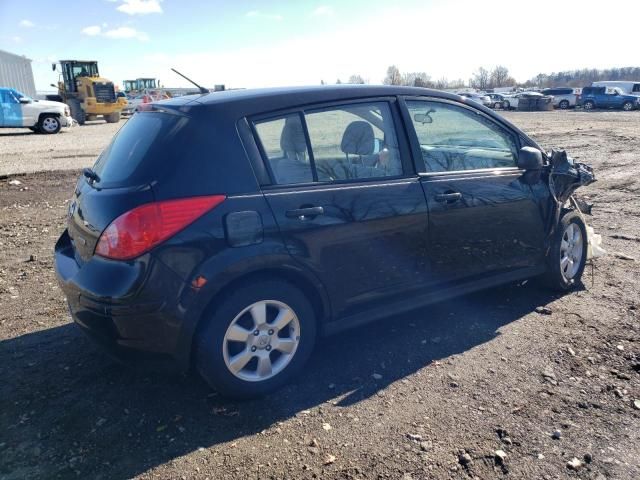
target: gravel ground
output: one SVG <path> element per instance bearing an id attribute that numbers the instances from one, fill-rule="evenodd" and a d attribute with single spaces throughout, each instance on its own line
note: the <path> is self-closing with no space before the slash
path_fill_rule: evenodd
<path id="1" fill-rule="evenodd" d="M 92 165 L 95 159 L 112 137 L 125 122 L 124 118 L 120 123 L 108 124 L 103 121 L 88 122 L 82 127 L 63 128 L 59 134 L 51 135 L 36 134 L 27 129 L 0 129 L 0 177 L 12 174 L 18 174 L 45 171 L 78 169 Z"/>
<path id="2" fill-rule="evenodd" d="M 64 227 L 65 213 L 78 171 L 38 173 L 0 180 L 0 462 L 0 478 L 205 479 L 247 478 L 436 479 L 504 478 L 523 479 L 640 479 L 640 283 L 637 260 L 640 256 L 640 157 L 640 112 L 561 112 L 529 113 L 513 112 L 506 115 L 545 146 L 563 147 L 597 169 L 598 182 L 580 191 L 594 205 L 592 221 L 610 254 L 587 269 L 583 288 L 565 296 L 552 295 L 530 283 L 501 287 L 392 318 L 321 341 L 302 379 L 265 399 L 238 403 L 220 398 L 193 375 L 171 377 L 123 368 L 106 357 L 69 322 L 65 301 L 55 282 L 51 248 Z M 88 167 L 118 127 L 99 123 L 54 136 L 16 135 L 0 131 L 0 163 L 3 173 Z M 37 142 L 37 152 L 15 157 L 20 149 L 31 148 Z"/>

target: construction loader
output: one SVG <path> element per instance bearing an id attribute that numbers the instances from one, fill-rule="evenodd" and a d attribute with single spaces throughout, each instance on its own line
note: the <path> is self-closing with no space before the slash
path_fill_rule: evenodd
<path id="1" fill-rule="evenodd" d="M 100 115 L 109 123 L 115 123 L 119 122 L 122 110 L 127 104 L 126 98 L 117 96 L 113 82 L 99 76 L 97 61 L 61 60 L 59 64 L 60 68 L 60 79 L 57 86 L 58 90 L 58 95 L 51 96 L 51 100 L 61 101 L 69 105 L 71 116 L 81 125 L 87 121 L 96 120 Z M 56 70 L 58 64 L 53 64 L 51 69 Z"/>

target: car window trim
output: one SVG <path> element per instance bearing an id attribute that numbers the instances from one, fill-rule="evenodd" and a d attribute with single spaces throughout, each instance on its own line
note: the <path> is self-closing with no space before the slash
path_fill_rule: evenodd
<path id="1" fill-rule="evenodd" d="M 290 108 L 257 114 L 244 117 L 250 127 L 254 141 L 260 155 L 260 159 L 269 175 L 271 183 L 261 184 L 261 187 L 269 190 L 281 188 L 301 187 L 317 185 L 332 185 L 351 184 L 365 182 L 378 182 L 388 180 L 396 180 L 406 178 L 415 178 L 417 175 L 412 158 L 411 148 L 404 123 L 398 103 L 398 96 L 364 97 L 302 105 Z M 287 184 L 277 184 L 267 156 L 256 128 L 256 124 L 284 118 L 289 115 L 297 114 L 301 116 L 308 151 L 313 164 L 312 173 L 316 179 L 317 173 L 305 117 L 305 113 L 314 113 L 324 110 L 329 110 L 333 107 L 346 106 L 360 103 L 387 103 L 390 111 L 400 152 L 403 172 L 399 175 L 353 179 L 346 179 L 327 181 L 318 180 L 310 182 Z"/>
<path id="2" fill-rule="evenodd" d="M 421 152 L 419 142 L 407 104 L 407 101 L 415 101 L 434 102 L 452 105 L 461 108 L 465 109 L 482 116 L 488 120 L 494 122 L 497 126 L 511 137 L 516 147 L 517 152 L 522 146 L 521 135 L 510 127 L 475 107 L 462 102 L 431 96 L 408 96 L 404 95 L 399 97 L 399 104 L 403 118 L 406 124 L 406 128 L 410 143 L 414 166 L 418 175 L 421 177 L 438 175 L 442 173 L 449 174 L 457 174 L 474 171 L 479 172 L 497 170 L 519 170 L 517 166 L 511 167 L 496 167 L 468 170 L 460 170 L 441 172 L 428 172 Z"/>

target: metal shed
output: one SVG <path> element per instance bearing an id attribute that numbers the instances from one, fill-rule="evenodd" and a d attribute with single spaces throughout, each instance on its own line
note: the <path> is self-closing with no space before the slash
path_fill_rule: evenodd
<path id="1" fill-rule="evenodd" d="M 31 64 L 32 60 L 25 57 L 2 50 L 0 50 L 0 87 L 5 87 L 14 88 L 27 95 L 35 98 L 36 92 L 35 83 Z"/>

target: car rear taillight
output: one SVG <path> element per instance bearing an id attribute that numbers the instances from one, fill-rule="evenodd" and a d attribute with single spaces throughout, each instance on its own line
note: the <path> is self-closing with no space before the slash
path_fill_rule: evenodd
<path id="1" fill-rule="evenodd" d="M 143 254 L 182 230 L 197 219 L 224 201 L 227 196 L 221 195 L 214 195 L 148 203 L 135 208 L 117 217 L 103 232 L 100 237 L 95 250 L 95 254 L 107 258 L 118 260 L 130 260 Z"/>

